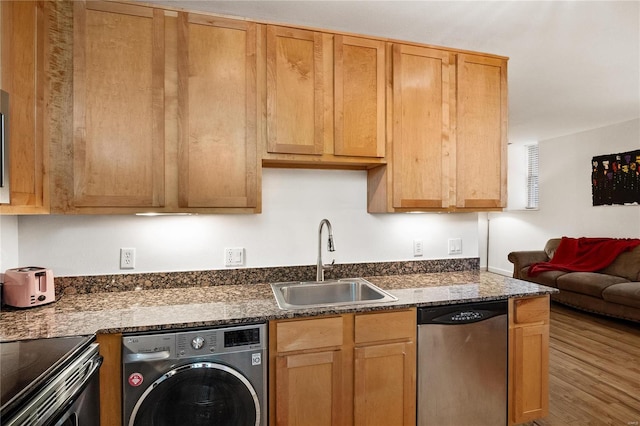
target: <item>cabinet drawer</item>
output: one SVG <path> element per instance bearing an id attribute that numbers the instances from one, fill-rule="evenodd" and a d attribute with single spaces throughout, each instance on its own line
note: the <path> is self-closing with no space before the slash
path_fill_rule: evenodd
<path id="1" fill-rule="evenodd" d="M 416 312 L 414 308 L 410 310 L 395 312 L 385 312 L 357 315 L 355 318 L 355 344 L 362 343 L 387 340 L 400 339 L 414 339 L 416 332 Z"/>
<path id="2" fill-rule="evenodd" d="M 528 298 L 518 299 L 514 300 L 514 315 L 513 320 L 515 324 L 540 323 L 540 322 L 544 323 L 548 322 L 549 314 L 549 299 L 547 295 L 542 297 Z"/>
<path id="3" fill-rule="evenodd" d="M 339 317 L 326 318 L 281 322 L 276 325 L 276 347 L 277 352 L 284 352 L 335 346 L 341 346 L 343 343 L 343 320 L 340 316 Z"/>

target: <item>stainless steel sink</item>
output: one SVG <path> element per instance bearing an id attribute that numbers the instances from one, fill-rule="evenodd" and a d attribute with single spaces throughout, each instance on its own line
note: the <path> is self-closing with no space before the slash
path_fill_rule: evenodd
<path id="1" fill-rule="evenodd" d="M 361 278 L 348 279 L 332 280 L 320 282 L 293 282 L 271 283 L 272 289 L 279 307 L 286 310 L 344 305 L 387 302 L 395 301 L 398 299 L 371 283 Z"/>

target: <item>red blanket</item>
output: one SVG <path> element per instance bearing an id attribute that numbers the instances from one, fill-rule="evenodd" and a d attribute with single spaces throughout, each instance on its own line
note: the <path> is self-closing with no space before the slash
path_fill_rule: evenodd
<path id="1" fill-rule="evenodd" d="M 640 244 L 640 239 L 589 238 L 576 238 L 562 237 L 561 241 L 552 259 L 548 262 L 541 262 L 530 265 L 528 272 L 528 276 L 535 276 L 542 272 L 554 270 L 573 272 L 592 272 L 600 270 L 606 267 L 613 262 L 618 255 L 634 248 Z"/>

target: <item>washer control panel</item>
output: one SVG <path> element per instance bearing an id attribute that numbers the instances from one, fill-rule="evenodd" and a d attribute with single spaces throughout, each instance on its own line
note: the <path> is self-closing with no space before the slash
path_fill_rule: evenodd
<path id="1" fill-rule="evenodd" d="M 176 354 L 178 358 L 194 356 L 199 356 L 213 353 L 217 353 L 218 339 L 218 335 L 217 330 L 205 330 L 196 332 L 178 333 L 176 336 Z"/>
<path id="2" fill-rule="evenodd" d="M 130 336 L 123 336 L 123 362 L 135 362 L 168 359 L 179 359 L 252 349 L 263 349 L 267 347 L 266 336 L 266 324 L 257 324 L 211 329 L 194 330 L 190 331 Z"/>

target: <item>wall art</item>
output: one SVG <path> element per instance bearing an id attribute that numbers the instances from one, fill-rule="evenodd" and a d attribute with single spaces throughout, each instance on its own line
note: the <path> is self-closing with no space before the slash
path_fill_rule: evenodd
<path id="1" fill-rule="evenodd" d="M 636 205 L 640 204 L 640 149 L 628 152 L 597 156 L 593 157 L 592 162 L 592 190 L 593 206 L 608 205 Z"/>

